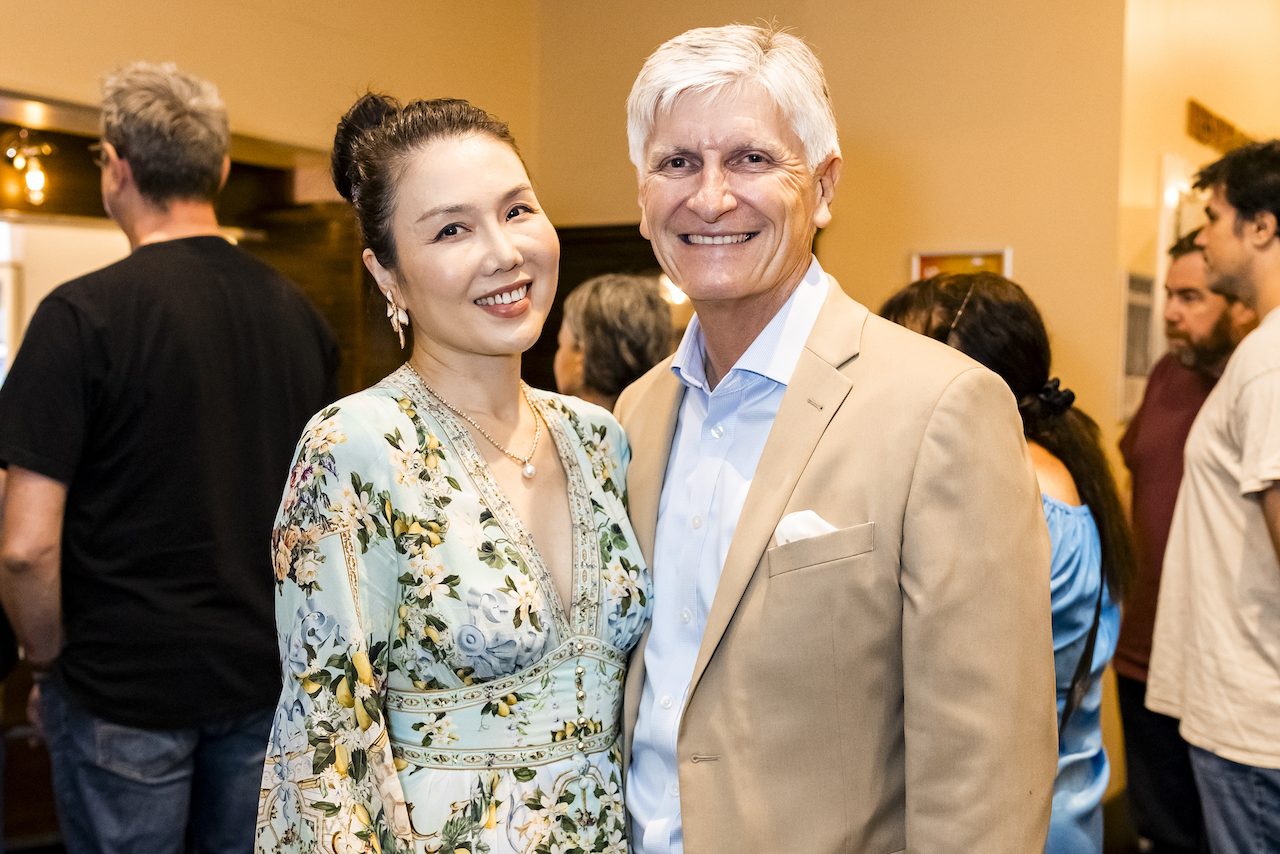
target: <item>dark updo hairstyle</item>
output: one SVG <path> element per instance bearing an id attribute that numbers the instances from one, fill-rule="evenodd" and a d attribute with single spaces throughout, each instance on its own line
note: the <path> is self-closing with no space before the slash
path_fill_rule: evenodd
<path id="1" fill-rule="evenodd" d="M 1095 518 L 1100 535 L 1103 570 L 1112 593 L 1119 599 L 1134 573 L 1134 554 L 1123 506 L 1102 446 L 1099 428 L 1089 416 L 1073 405 L 1075 395 L 1050 377 L 1051 351 L 1047 332 L 1038 309 L 1019 285 L 992 272 L 943 274 L 913 283 L 887 300 L 880 312 L 883 317 L 954 347 L 998 374 L 1007 384 L 1017 400 L 1026 438 L 1039 444 L 1065 464 L 1083 501 Z"/>
<path id="2" fill-rule="evenodd" d="M 486 135 L 507 144 L 518 154 L 518 148 L 506 124 L 465 100 L 445 99 L 416 100 L 404 105 L 386 95 L 367 93 L 352 106 L 338 123 L 331 158 L 332 179 L 338 191 L 354 208 L 365 246 L 371 250 L 384 268 L 394 269 L 398 258 L 390 226 L 397 198 L 398 185 L 411 154 L 437 140 L 475 135 Z"/>

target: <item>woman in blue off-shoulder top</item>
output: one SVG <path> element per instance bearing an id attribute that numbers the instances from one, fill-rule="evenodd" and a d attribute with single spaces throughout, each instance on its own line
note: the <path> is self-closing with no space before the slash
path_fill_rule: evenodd
<path id="1" fill-rule="evenodd" d="M 1059 724 L 1059 757 L 1046 852 L 1050 854 L 1099 854 L 1102 850 L 1102 798 L 1108 784 L 1109 766 L 1102 742 L 1100 715 L 1102 675 L 1115 650 L 1119 626 L 1118 599 L 1133 571 L 1134 559 L 1123 508 L 1093 421 L 1074 405 L 1074 394 L 1050 376 L 1051 354 L 1047 332 L 1035 305 L 1018 285 L 992 273 L 943 274 L 912 284 L 885 302 L 881 315 L 956 348 L 1003 377 L 1017 400 L 1030 456 L 1038 478 L 1051 547 L 1050 586 Z"/>

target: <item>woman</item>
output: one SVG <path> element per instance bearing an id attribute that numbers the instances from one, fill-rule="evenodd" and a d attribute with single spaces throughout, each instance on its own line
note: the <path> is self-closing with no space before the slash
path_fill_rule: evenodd
<path id="1" fill-rule="evenodd" d="M 1102 851 L 1101 801 L 1110 774 L 1100 729 L 1101 676 L 1114 651 L 1119 627 L 1118 599 L 1133 571 L 1133 555 L 1122 506 L 1102 448 L 1097 425 L 1073 404 L 1075 395 L 1050 377 L 1051 354 L 1047 333 L 1036 307 L 1017 284 L 991 273 L 941 275 L 914 283 L 891 298 L 880 311 L 883 316 L 962 351 L 1004 378 L 1017 400 L 1032 462 L 1042 491 L 1042 502 L 1051 541 L 1052 622 L 1059 717 L 1059 757 L 1047 850 L 1053 854 L 1081 854 Z"/>
<path id="2" fill-rule="evenodd" d="M 301 440 L 275 528 L 274 544 L 284 685 L 268 752 L 257 830 L 257 850 L 454 852 L 619 851 L 626 847 L 618 721 L 625 663 L 650 614 L 650 580 L 623 509 L 628 446 L 610 415 L 573 399 L 525 388 L 519 380 L 521 355 L 538 337 L 556 288 L 559 247 L 505 124 L 462 100 L 418 101 L 402 106 L 383 96 L 365 95 L 339 123 L 333 153 L 333 180 L 355 210 L 366 247 L 362 256 L 384 297 L 394 331 L 414 330 L 409 362 L 378 384 L 315 415 Z"/>
<path id="3" fill-rule="evenodd" d="M 620 392 L 672 352 L 672 316 L 670 305 L 663 299 L 656 278 L 635 275 L 607 274 L 589 279 L 573 290 L 565 300 L 554 363 L 556 383 L 559 393 L 578 396 L 612 411 Z"/>

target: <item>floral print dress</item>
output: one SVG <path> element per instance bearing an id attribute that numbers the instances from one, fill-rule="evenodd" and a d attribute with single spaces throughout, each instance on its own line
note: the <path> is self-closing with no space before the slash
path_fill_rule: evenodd
<path id="1" fill-rule="evenodd" d="M 379 384 L 315 415 L 301 439 L 272 539 L 284 684 L 267 753 L 256 831 L 256 851 L 582 854 L 627 851 L 619 722 L 626 658 L 650 617 L 651 580 L 625 513 L 625 470 L 630 454 L 618 423 L 604 410 L 571 398 L 531 390 L 530 399 L 548 427 L 567 476 L 573 532 L 572 598 L 562 604 L 537 549 L 463 426 L 405 365 Z"/>

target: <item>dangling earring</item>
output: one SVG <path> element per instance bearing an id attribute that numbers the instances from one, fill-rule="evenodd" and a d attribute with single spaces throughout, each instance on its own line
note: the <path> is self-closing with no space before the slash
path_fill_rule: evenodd
<path id="1" fill-rule="evenodd" d="M 410 323 L 408 315 L 406 310 L 397 306 L 392 296 L 389 292 L 385 294 L 388 303 L 387 314 L 393 329 L 398 336 L 401 349 L 405 348 L 405 339 L 404 330 L 409 327 Z"/>

